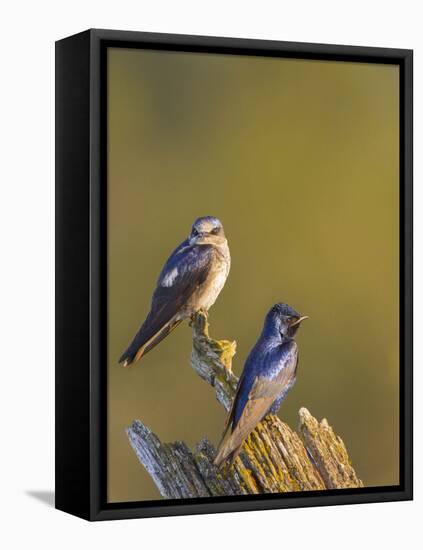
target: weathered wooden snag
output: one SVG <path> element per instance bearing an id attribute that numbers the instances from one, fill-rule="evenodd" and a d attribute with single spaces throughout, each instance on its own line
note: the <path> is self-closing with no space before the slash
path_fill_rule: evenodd
<path id="1" fill-rule="evenodd" d="M 164 498 L 183 498 L 299 491 L 359 487 L 364 486 L 354 471 L 345 446 L 341 438 L 336 435 L 325 418 L 319 423 L 305 407 L 299 410 L 299 428 L 297 433 L 275 415 L 267 415 L 244 444 L 242 451 L 232 467 L 227 466 L 219 470 L 212 464 L 217 451 L 205 437 L 200 441 L 194 450 L 190 450 L 184 442 L 162 443 L 158 437 L 139 420 L 135 420 L 127 430 L 129 440 L 138 458 L 152 478 Z M 193 369 L 214 388 L 219 402 L 228 410 L 234 395 L 238 379 L 231 371 L 232 359 L 236 351 L 236 343 L 224 340 L 214 340 L 209 336 L 207 317 L 202 313 L 198 313 L 193 321 L 193 347 L 191 362 Z"/>

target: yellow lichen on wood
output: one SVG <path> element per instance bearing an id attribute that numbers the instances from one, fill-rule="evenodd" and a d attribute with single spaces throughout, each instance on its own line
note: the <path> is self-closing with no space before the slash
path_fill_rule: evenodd
<path id="1" fill-rule="evenodd" d="M 353 467 L 344 443 L 340 437 L 336 435 L 325 418 L 319 423 L 304 406 L 299 412 L 300 422 L 299 428 L 301 435 L 308 450 L 319 470 L 325 483 L 326 487 L 332 489 L 336 488 L 363 487 L 363 483 L 358 477 Z"/>
<path id="2" fill-rule="evenodd" d="M 213 464 L 216 452 L 213 446 L 207 439 L 203 439 L 194 451 L 190 451 L 186 444 L 181 442 L 165 444 L 140 421 L 134 421 L 127 431 L 130 442 L 140 461 L 151 475 L 164 498 L 174 498 L 290 492 L 358 487 L 364 486 L 354 470 L 342 439 L 336 435 L 325 419 L 319 422 L 303 407 L 300 412 L 299 434 L 274 415 L 267 415 L 246 440 L 233 466 L 227 464 L 219 471 Z M 234 397 L 238 380 L 232 371 L 232 360 L 236 352 L 236 342 L 225 340 L 215 340 L 211 338 L 206 314 L 200 312 L 192 319 L 193 345 L 191 364 L 196 373 L 214 388 L 218 400 L 228 411 Z"/>

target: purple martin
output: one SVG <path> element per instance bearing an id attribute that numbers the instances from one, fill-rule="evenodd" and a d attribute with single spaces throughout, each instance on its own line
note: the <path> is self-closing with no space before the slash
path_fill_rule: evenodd
<path id="1" fill-rule="evenodd" d="M 201 310 L 207 312 L 215 302 L 226 281 L 230 268 L 230 254 L 228 245 L 221 222 L 215 216 L 205 216 L 197 219 L 194 223 L 189 237 L 176 248 L 168 259 L 159 276 L 152 299 L 150 312 L 129 346 L 119 359 L 119 363 L 128 366 L 137 361 L 161 341 L 184 320 L 190 318 L 197 312 Z"/>
<path id="2" fill-rule="evenodd" d="M 301 323 L 308 316 L 302 316 L 289 306 L 279 302 L 271 308 L 266 317 L 261 335 L 247 358 L 226 423 L 224 431 L 214 464 L 220 467 L 228 458 L 232 464 L 241 449 L 243 441 L 247 438 L 261 420 L 269 413 L 276 414 L 283 400 L 290 389 L 295 383 L 298 363 L 298 347 L 294 339 L 296 333 Z M 230 428 L 231 435 L 224 441 L 225 435 Z"/>

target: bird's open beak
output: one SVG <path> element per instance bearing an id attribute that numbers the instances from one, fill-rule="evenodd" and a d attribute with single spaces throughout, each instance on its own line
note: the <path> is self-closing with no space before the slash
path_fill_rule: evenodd
<path id="1" fill-rule="evenodd" d="M 300 318 L 293 322 L 290 326 L 291 327 L 295 326 L 301 323 L 303 320 L 308 319 L 309 319 L 309 316 L 301 316 Z"/>

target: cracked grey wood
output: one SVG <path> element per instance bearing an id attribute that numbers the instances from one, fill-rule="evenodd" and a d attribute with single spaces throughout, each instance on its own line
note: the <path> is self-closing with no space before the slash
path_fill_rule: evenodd
<path id="1" fill-rule="evenodd" d="M 165 443 L 139 420 L 135 420 L 127 430 L 129 441 L 140 462 L 149 474 L 164 498 L 182 498 L 286 492 L 363 487 L 363 483 L 358 477 L 351 463 L 344 443 L 324 419 L 319 423 L 304 406 L 299 412 L 298 434 L 275 415 L 267 415 L 247 439 L 239 456 L 232 467 L 226 466 L 219 471 L 213 464 L 216 451 L 211 442 L 204 437 L 192 451 L 183 441 Z M 238 378 L 231 372 L 232 359 L 236 351 L 236 343 L 224 340 L 213 340 L 209 334 L 207 318 L 204 313 L 198 313 L 192 322 L 193 338 L 193 348 L 191 356 L 191 365 L 195 372 L 213 388 L 217 399 L 227 411 L 235 393 Z"/>

